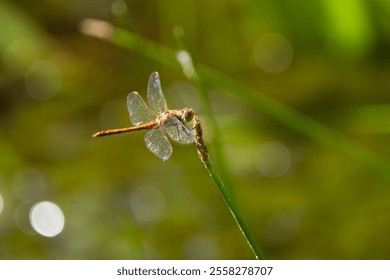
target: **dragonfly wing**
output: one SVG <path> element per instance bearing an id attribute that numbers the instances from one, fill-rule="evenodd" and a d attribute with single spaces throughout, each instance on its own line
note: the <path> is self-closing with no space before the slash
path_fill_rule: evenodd
<path id="1" fill-rule="evenodd" d="M 185 144 L 194 143 L 195 139 L 194 135 L 192 130 L 185 125 L 185 124 L 175 117 L 173 117 L 169 119 L 169 120 L 164 126 L 165 129 L 168 134 L 174 141 Z"/>
<path id="2" fill-rule="evenodd" d="M 142 98 L 136 91 L 129 93 L 127 99 L 127 105 L 130 116 L 130 119 L 133 124 L 133 125 L 137 126 L 141 125 L 146 124 L 156 119 L 157 115 L 145 102 Z"/>
<path id="3" fill-rule="evenodd" d="M 144 137 L 145 143 L 148 149 L 158 157 L 165 161 L 165 160 L 169 159 L 172 153 L 172 147 L 168 139 L 165 134 L 161 128 L 156 128 L 158 129 L 152 129 L 147 132 Z"/>
<path id="4" fill-rule="evenodd" d="M 162 91 L 161 86 L 159 75 L 157 72 L 153 72 L 150 77 L 149 80 L 147 90 L 147 99 L 149 104 L 154 111 L 160 114 L 164 112 L 167 108 L 166 100 Z"/>

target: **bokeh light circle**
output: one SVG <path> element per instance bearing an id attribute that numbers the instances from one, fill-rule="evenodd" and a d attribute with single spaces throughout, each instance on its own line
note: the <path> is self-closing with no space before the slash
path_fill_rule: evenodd
<path id="1" fill-rule="evenodd" d="M 152 222 L 158 219 L 163 215 L 165 208 L 165 199 L 163 194 L 158 188 L 150 186 L 143 186 L 136 189 L 132 194 L 130 200 L 130 207 L 133 213 L 138 220 L 145 222 Z"/>
<path id="2" fill-rule="evenodd" d="M 254 59 L 258 67 L 264 71 L 270 73 L 279 73 L 283 71 L 289 67 L 292 61 L 293 57 L 293 49 L 289 41 L 284 37 L 278 34 L 266 34 L 259 38 L 255 44 L 253 51 Z"/>
<path id="3" fill-rule="evenodd" d="M 218 248 L 217 248 L 215 243 L 213 241 L 208 238 L 202 235 L 194 235 L 192 236 L 191 236 L 184 242 L 183 247 L 183 251 L 185 254 L 187 259 L 215 259 L 217 254 Z"/>
<path id="4" fill-rule="evenodd" d="M 279 142 L 274 141 L 270 141 L 263 144 L 258 148 L 257 155 L 257 168 L 260 173 L 264 176 L 269 177 L 277 177 L 281 176 L 287 172 L 291 164 L 291 155 L 289 149 L 283 144 Z"/>
<path id="5" fill-rule="evenodd" d="M 31 97 L 38 100 L 46 100 L 52 97 L 57 94 L 61 87 L 62 83 L 62 74 L 60 70 L 56 64 L 50 61 L 43 60 L 39 60 L 32 65 L 28 70 L 25 76 L 25 87 L 28 94 Z"/>
<path id="6" fill-rule="evenodd" d="M 125 15 L 127 12 L 128 8 L 126 2 L 122 0 L 115 0 L 111 5 L 111 11 L 114 15 L 119 16 Z"/>
<path id="7" fill-rule="evenodd" d="M 37 203 L 31 208 L 30 213 L 30 222 L 35 231 L 44 236 L 49 237 L 53 237 L 61 233 L 64 227 L 65 222 L 65 218 L 63 213 L 59 206 L 51 202 L 45 201 Z"/>

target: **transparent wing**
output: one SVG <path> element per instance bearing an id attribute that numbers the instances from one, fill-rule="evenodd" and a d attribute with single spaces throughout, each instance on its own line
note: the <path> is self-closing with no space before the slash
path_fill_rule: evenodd
<path id="1" fill-rule="evenodd" d="M 147 132 L 144 137 L 145 143 L 148 149 L 158 157 L 165 161 L 166 160 L 171 156 L 172 152 L 172 147 L 168 139 L 165 134 L 161 128 L 156 128 L 158 129 L 152 129 Z"/>
<path id="2" fill-rule="evenodd" d="M 134 92 L 129 93 L 127 99 L 127 105 L 130 116 L 130 119 L 133 124 L 133 125 L 137 126 L 148 123 L 156 119 L 157 115 L 155 112 L 154 113 L 138 93 L 134 91 Z"/>
<path id="3" fill-rule="evenodd" d="M 164 123 L 164 128 L 168 134 L 174 141 L 185 144 L 194 143 L 195 139 L 194 135 L 191 129 L 189 128 L 178 119 L 175 117 L 171 117 L 168 122 Z"/>
<path id="4" fill-rule="evenodd" d="M 163 113 L 167 108 L 166 100 L 162 91 L 161 86 L 159 75 L 157 72 L 153 72 L 150 77 L 149 80 L 147 90 L 147 99 L 150 106 L 153 110 L 159 114 Z"/>

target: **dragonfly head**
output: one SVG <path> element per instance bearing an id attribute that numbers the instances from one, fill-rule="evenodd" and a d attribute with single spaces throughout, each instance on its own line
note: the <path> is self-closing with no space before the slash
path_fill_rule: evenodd
<path id="1" fill-rule="evenodd" d="M 190 122 L 193 118 L 195 113 L 194 113 L 193 109 L 189 108 L 183 108 L 181 111 L 181 117 L 182 121 L 186 122 Z"/>

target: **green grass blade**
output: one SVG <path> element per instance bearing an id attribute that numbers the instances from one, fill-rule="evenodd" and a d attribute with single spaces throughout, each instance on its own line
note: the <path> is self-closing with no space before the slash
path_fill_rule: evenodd
<path id="1" fill-rule="evenodd" d="M 209 160 L 204 164 L 212 179 L 221 195 L 229 210 L 237 224 L 241 232 L 245 238 L 250 248 L 258 260 L 264 260 L 263 254 L 261 250 L 257 245 L 246 224 L 234 202 L 233 202 L 229 193 L 225 187 L 222 181 L 218 175 L 211 161 Z"/>
<path id="2" fill-rule="evenodd" d="M 240 230 L 247 242 L 250 248 L 258 260 L 264 259 L 263 255 L 260 249 L 257 245 L 253 237 L 250 233 L 236 205 L 233 201 L 230 193 L 226 188 L 221 179 L 218 175 L 216 171 L 208 153 L 208 150 L 203 140 L 203 134 L 200 122 L 198 116 L 195 115 L 193 121 L 193 130 L 195 138 L 195 144 L 197 148 L 198 156 L 200 160 L 204 165 L 212 179 L 232 215 L 238 226 Z"/>

